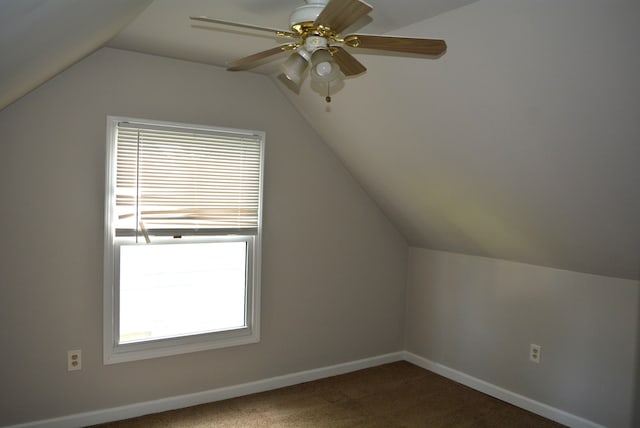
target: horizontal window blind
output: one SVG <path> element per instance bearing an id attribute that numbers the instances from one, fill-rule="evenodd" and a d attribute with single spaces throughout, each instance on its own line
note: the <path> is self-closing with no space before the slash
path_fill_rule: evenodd
<path id="1" fill-rule="evenodd" d="M 118 235 L 131 235 L 142 229 L 146 234 L 214 234 L 237 230 L 246 233 L 255 233 L 258 227 L 259 215 L 262 137 L 258 135 L 163 127 L 120 122 L 117 127 L 116 206 L 116 230 Z"/>

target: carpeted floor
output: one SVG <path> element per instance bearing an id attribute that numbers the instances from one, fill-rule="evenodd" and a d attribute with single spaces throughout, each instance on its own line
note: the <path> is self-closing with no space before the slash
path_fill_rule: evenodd
<path id="1" fill-rule="evenodd" d="M 303 428 L 330 428 L 459 427 L 478 428 L 561 427 L 561 425 L 476 391 L 406 362 L 397 362 L 329 378 L 262 393 L 101 425 L 99 427 L 168 427 L 191 428 L 217 427 L 224 428 L 280 427 Z"/>

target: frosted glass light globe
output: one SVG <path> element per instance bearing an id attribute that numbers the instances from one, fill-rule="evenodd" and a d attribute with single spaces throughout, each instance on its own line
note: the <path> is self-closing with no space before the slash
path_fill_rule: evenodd
<path id="1" fill-rule="evenodd" d="M 311 57 L 312 67 L 311 76 L 314 81 L 325 82 L 331 82 L 340 78 L 340 68 L 327 49 L 320 49 L 313 53 Z"/>
<path id="2" fill-rule="evenodd" d="M 321 62 L 320 63 L 316 65 L 316 70 L 319 76 L 326 76 L 330 74 L 333 68 L 330 62 Z"/>

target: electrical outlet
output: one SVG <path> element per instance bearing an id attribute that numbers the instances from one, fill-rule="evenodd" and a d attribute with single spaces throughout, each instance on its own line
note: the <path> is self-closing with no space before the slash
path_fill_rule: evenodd
<path id="1" fill-rule="evenodd" d="M 529 357 L 530 361 L 536 363 L 540 363 L 541 355 L 541 345 L 531 344 L 530 347 L 530 352 Z"/>
<path id="2" fill-rule="evenodd" d="M 67 354 L 68 371 L 76 371 L 82 369 L 82 355 L 81 350 L 70 350 Z"/>

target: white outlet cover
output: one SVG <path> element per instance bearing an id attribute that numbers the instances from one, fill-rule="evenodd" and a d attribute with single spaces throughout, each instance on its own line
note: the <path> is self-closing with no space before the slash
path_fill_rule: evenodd
<path id="1" fill-rule="evenodd" d="M 67 367 L 68 371 L 77 371 L 82 369 L 82 354 L 81 350 L 70 350 L 67 354 L 67 361 L 68 365 Z"/>
<path id="2" fill-rule="evenodd" d="M 530 347 L 529 360 L 535 363 L 539 363 L 540 362 L 541 354 L 541 345 L 531 344 Z"/>

